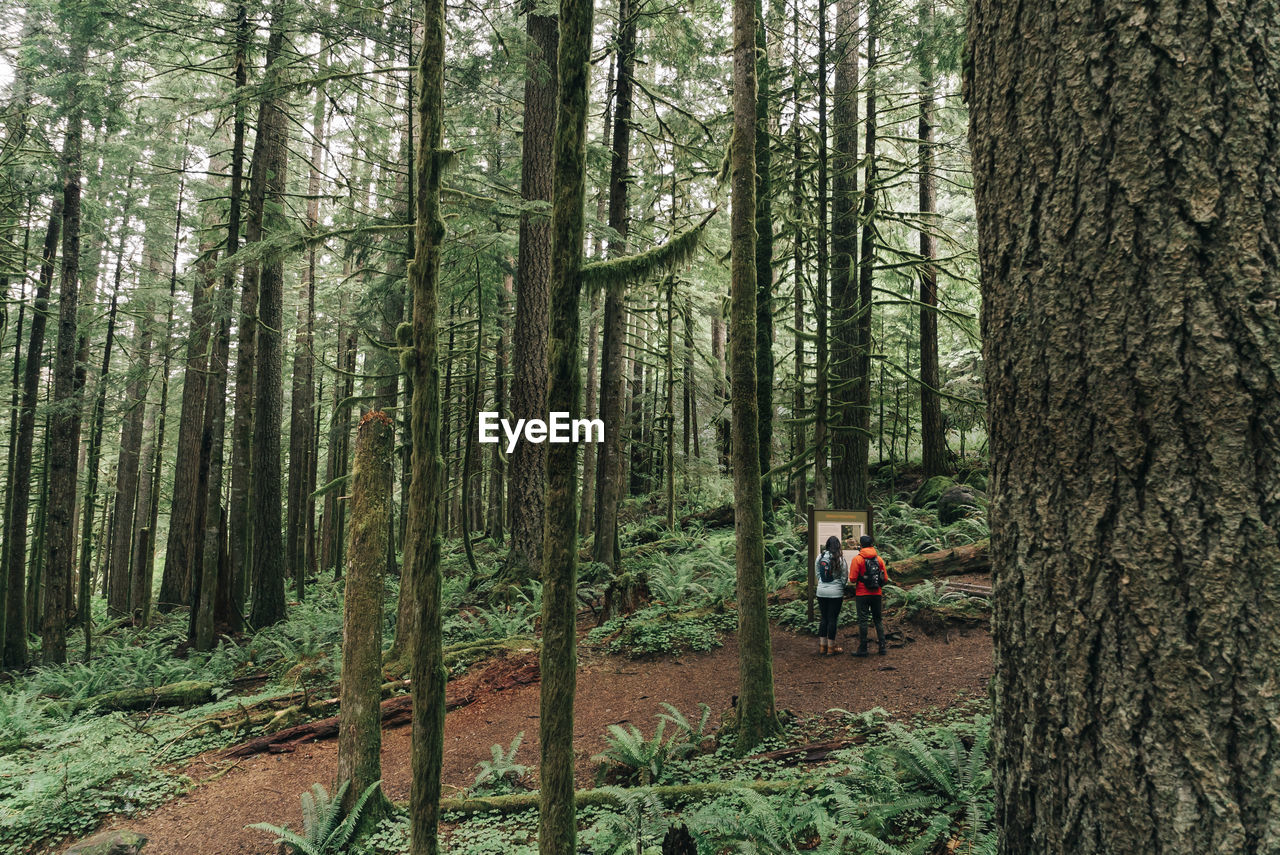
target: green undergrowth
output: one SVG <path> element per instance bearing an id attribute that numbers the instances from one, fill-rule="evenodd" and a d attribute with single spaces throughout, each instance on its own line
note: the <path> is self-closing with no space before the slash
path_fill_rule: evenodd
<path id="1" fill-rule="evenodd" d="M 611 727 L 608 751 L 596 759 L 616 783 L 578 795 L 579 850 L 597 855 L 659 855 L 663 838 L 672 826 L 685 825 L 702 855 L 729 853 L 869 852 L 899 855 L 945 852 L 995 853 L 994 808 L 989 761 L 989 720 L 980 702 L 959 703 L 950 713 L 891 722 L 881 709 L 854 714 L 839 710 L 801 720 L 790 720 L 785 733 L 745 759 L 735 757 L 730 747 L 717 747 L 698 730 L 706 718 L 669 708 L 648 729 Z M 537 851 L 536 791 L 520 802 L 522 809 L 444 815 L 443 849 L 455 855 L 534 855 Z M 397 855 L 408 851 L 408 823 L 402 815 L 384 821 L 352 851 L 364 855 Z M 838 746 L 814 762 L 799 762 L 786 748 L 832 742 Z"/>

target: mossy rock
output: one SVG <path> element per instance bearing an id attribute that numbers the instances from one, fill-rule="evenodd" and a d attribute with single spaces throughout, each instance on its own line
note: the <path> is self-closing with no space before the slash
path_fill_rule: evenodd
<path id="1" fill-rule="evenodd" d="M 149 839 L 142 834 L 125 830 L 101 832 L 84 841 L 73 845 L 64 851 L 64 855 L 138 855 Z"/>
<path id="2" fill-rule="evenodd" d="M 937 505 L 939 520 L 942 525 L 949 525 L 963 518 L 980 509 L 980 500 L 975 490 L 967 484 L 957 484 L 948 488 L 937 500 Z"/>
<path id="3" fill-rule="evenodd" d="M 951 487 L 955 485 L 954 479 L 948 476 L 934 476 L 923 482 L 913 495 L 911 503 L 914 507 L 922 508 L 934 503 Z"/>

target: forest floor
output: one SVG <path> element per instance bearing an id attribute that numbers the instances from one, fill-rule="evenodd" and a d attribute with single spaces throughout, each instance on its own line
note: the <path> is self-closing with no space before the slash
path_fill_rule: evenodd
<path id="1" fill-rule="evenodd" d="M 991 637 L 984 628 L 960 629 L 932 636 L 903 625 L 905 640 L 885 657 L 852 658 L 847 652 L 856 646 L 856 628 L 841 629 L 845 656 L 819 657 L 814 638 L 777 628 L 772 631 L 777 705 L 804 717 L 836 708 L 857 712 L 880 706 L 899 721 L 985 695 L 993 668 Z M 129 828 L 149 837 L 145 855 L 238 855 L 275 852 L 270 835 L 244 827 L 257 822 L 301 826 L 299 795 L 317 781 L 330 786 L 336 773 L 337 740 L 303 744 L 291 753 L 260 755 L 232 762 L 213 752 L 192 759 L 184 769 L 196 784 L 191 791 L 145 816 L 109 820 L 103 828 Z M 695 720 L 699 702 L 712 709 L 712 726 L 730 706 L 738 683 L 736 638 L 730 633 L 723 646 L 708 653 L 631 660 L 582 647 L 579 658 L 575 730 L 579 786 L 592 786 L 596 764 L 590 758 L 604 749 L 607 725 L 631 723 L 650 734 L 663 702 L 671 703 Z M 519 732 L 525 735 L 517 760 L 534 768 L 538 754 L 538 687 L 537 682 L 482 696 L 446 716 L 444 771 L 445 795 L 458 796 L 473 782 L 478 761 L 489 758 L 492 744 L 509 745 Z M 408 801 L 410 786 L 411 728 L 406 725 L 383 730 L 382 761 L 385 791 L 394 801 Z"/>

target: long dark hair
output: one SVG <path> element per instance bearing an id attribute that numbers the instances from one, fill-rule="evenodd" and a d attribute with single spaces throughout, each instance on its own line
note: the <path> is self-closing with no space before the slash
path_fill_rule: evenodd
<path id="1" fill-rule="evenodd" d="M 838 560 L 842 558 L 842 551 L 840 538 L 832 534 L 827 540 L 824 547 L 825 551 L 829 552 Z"/>

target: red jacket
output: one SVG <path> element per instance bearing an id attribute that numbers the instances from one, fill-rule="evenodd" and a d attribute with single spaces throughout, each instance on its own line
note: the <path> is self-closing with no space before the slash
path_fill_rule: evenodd
<path id="1" fill-rule="evenodd" d="M 858 556 L 850 562 L 849 579 L 849 584 L 856 583 L 855 596 L 878 595 L 882 592 L 871 593 L 863 584 L 860 577 L 864 568 L 864 559 L 873 558 L 879 562 L 886 585 L 891 582 L 887 570 L 887 566 L 883 558 L 878 555 L 877 550 L 873 547 L 865 547 L 860 549 Z"/>

